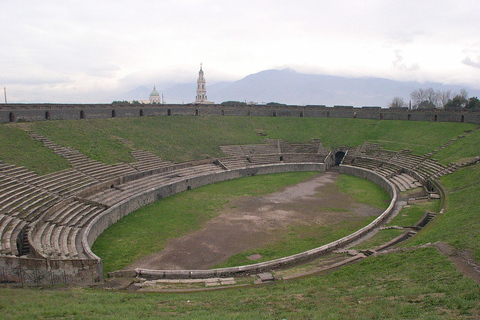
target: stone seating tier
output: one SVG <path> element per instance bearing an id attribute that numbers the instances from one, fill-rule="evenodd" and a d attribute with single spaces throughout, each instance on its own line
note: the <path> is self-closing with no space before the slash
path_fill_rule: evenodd
<path id="1" fill-rule="evenodd" d="M 135 194 L 140 193 L 157 186 L 184 180 L 187 178 L 193 177 L 204 174 L 224 171 L 224 169 L 213 164 L 205 164 L 203 165 L 183 168 L 173 171 L 175 172 L 164 172 L 157 174 L 148 176 L 119 185 L 114 188 L 110 188 L 97 193 L 94 195 L 89 197 L 88 200 L 94 201 L 100 203 L 111 206 Z"/>
<path id="2" fill-rule="evenodd" d="M 248 157 L 249 162 L 256 165 L 267 164 L 277 163 L 281 162 L 280 155 L 276 154 L 270 155 L 272 154 L 267 154 L 263 155 L 253 155 Z"/>
<path id="3" fill-rule="evenodd" d="M 45 221 L 51 223 L 58 225 L 65 225 L 73 227 L 82 227 L 92 219 L 98 214 L 104 210 L 105 208 L 82 202 L 83 201 L 74 200 L 69 203 L 60 209 L 53 212 L 45 217 Z"/>
<path id="4" fill-rule="evenodd" d="M 19 254 L 17 247 L 17 240 L 23 228 L 28 224 L 22 220 L 15 217 L 0 214 L 0 255 L 13 255 L 18 256 Z"/>
<path id="5" fill-rule="evenodd" d="M 232 156 L 234 157 L 221 158 L 220 160 L 223 165 L 228 169 L 234 169 L 238 168 L 247 167 L 251 165 L 252 164 L 248 161 L 246 156 Z"/>
<path id="6" fill-rule="evenodd" d="M 71 193 L 72 190 L 94 183 L 97 183 L 98 181 L 89 177 L 74 169 L 67 169 L 60 171 L 56 172 L 43 176 L 38 176 L 34 179 L 28 181 L 29 183 L 56 193 L 60 194 Z"/>
<path id="7" fill-rule="evenodd" d="M 249 156 L 250 155 L 254 155 L 275 154 L 279 154 L 279 151 L 277 147 L 272 145 L 266 144 L 260 144 L 256 145 L 243 145 L 241 146 L 243 151 L 245 155 Z"/>
<path id="8" fill-rule="evenodd" d="M 33 221 L 37 215 L 57 201 L 58 196 L 48 193 L 43 190 L 24 184 L 19 183 L 15 186 L 8 189 L 10 190 L 0 190 L 0 212 L 21 218 L 26 221 Z"/>
<path id="9" fill-rule="evenodd" d="M 87 161 L 83 161 L 77 164 L 74 164 L 74 168 L 79 171 L 95 179 L 102 181 L 110 180 L 114 178 L 130 174 L 138 173 L 138 171 L 126 164 L 119 164 L 111 166 L 106 165 L 97 161 L 91 160 Z"/>
<path id="10" fill-rule="evenodd" d="M 312 153 L 314 154 L 318 152 L 319 148 L 319 143 L 315 144 L 309 143 L 311 144 L 296 144 L 284 143 L 280 143 L 281 153 Z"/>
<path id="11" fill-rule="evenodd" d="M 242 147 L 238 145 L 229 145 L 225 146 L 220 146 L 221 151 L 226 154 L 230 156 L 245 156 L 245 154 L 243 151 Z"/>

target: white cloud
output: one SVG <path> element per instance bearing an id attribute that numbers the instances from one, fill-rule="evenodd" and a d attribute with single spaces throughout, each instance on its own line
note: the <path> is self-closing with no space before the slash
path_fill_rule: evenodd
<path id="1" fill-rule="evenodd" d="M 9 31 L 0 33 L 0 54 L 0 86 L 23 85 L 24 89 L 10 100 L 30 100 L 25 95 L 38 89 L 26 90 L 28 86 L 38 85 L 55 86 L 62 97 L 70 95 L 71 99 L 85 99 L 77 94 L 93 90 L 113 92 L 128 91 L 139 85 L 165 84 L 195 81 L 199 63 L 203 62 L 206 68 L 209 82 L 238 79 L 251 73 L 280 66 L 291 67 L 306 72 L 322 72 L 347 76 L 380 76 L 394 79 L 444 81 L 467 79 L 474 85 L 478 75 L 478 68 L 463 68 L 462 66 L 476 66 L 478 61 L 480 20 L 476 17 L 480 9 L 480 2 L 471 0 L 413 1 L 379 0 L 351 1 L 301 0 L 294 2 L 282 0 L 244 1 L 189 0 L 165 1 L 63 1 L 47 0 L 39 2 L 21 1 L 3 1 L 0 13 L 0 29 Z M 468 45 L 469 53 L 461 52 Z"/>
<path id="2" fill-rule="evenodd" d="M 475 58 L 467 57 L 462 60 L 462 63 L 468 66 L 470 66 L 476 68 L 480 68 L 480 56 L 479 56 Z"/>
<path id="3" fill-rule="evenodd" d="M 408 65 L 406 64 L 402 55 L 402 51 L 400 50 L 396 50 L 394 51 L 395 55 L 395 59 L 392 63 L 393 67 L 401 71 L 408 71 L 406 72 L 414 71 L 418 70 L 420 68 L 418 64 L 417 63 L 413 63 Z"/>

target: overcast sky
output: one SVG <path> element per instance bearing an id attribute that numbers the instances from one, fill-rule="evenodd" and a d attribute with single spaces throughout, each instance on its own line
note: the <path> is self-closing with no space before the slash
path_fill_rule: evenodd
<path id="1" fill-rule="evenodd" d="M 154 1 L 110 1 L 94 0 L 68 1 L 0 0 L 0 86 L 7 88 L 8 102 L 111 102 L 112 93 L 130 91 L 141 85 L 155 85 L 159 88 L 176 83 L 195 82 L 202 61 L 208 84 L 224 80 L 238 80 L 249 74 L 268 69 L 292 68 L 300 72 L 355 77 L 371 76 L 402 80 L 432 81 L 467 85 L 480 90 L 480 0 L 454 0 L 361 0 L 311 0 L 285 1 L 281 0 L 207 1 L 196 0 Z"/>

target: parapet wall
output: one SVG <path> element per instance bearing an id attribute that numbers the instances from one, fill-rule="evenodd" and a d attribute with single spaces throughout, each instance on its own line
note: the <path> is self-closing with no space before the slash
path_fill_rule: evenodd
<path id="1" fill-rule="evenodd" d="M 271 106 L 261 105 L 237 107 L 230 107 L 219 105 L 168 104 L 156 105 L 140 105 L 84 104 L 0 104 L 0 123 L 29 121 L 64 120 L 91 119 L 100 119 L 128 117 L 159 116 L 254 116 L 277 117 L 311 117 L 334 118 L 347 118 L 393 120 L 480 123 L 480 111 L 470 111 L 460 110 L 456 111 L 434 110 L 411 110 L 404 108 L 359 107 L 343 106 L 328 107 L 322 106 Z"/>

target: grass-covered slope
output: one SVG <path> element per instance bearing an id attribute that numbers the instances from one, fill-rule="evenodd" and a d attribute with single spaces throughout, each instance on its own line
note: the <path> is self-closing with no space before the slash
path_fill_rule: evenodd
<path id="1" fill-rule="evenodd" d="M 433 248 L 368 258 L 357 264 L 351 265 L 321 276 L 286 282 L 277 282 L 264 286 L 240 288 L 223 291 L 195 292 L 178 294 L 166 293 L 153 294 L 104 291 L 80 288 L 51 290 L 45 289 L 18 290 L 0 287 L 0 308 L 2 319 L 160 319 L 323 319 L 476 319 L 480 310 L 480 293 L 478 285 L 461 274 L 450 261 Z"/>
<path id="2" fill-rule="evenodd" d="M 6 124 L 2 124 L 0 127 L 0 160 L 4 162 L 21 166 L 24 166 L 40 174 L 45 174 L 50 173 L 64 169 L 69 168 L 68 162 L 63 158 L 57 155 L 52 151 L 44 147 L 43 144 L 30 138 L 26 132 L 16 126 Z"/>
<path id="3" fill-rule="evenodd" d="M 0 159 L 6 161 L 25 166 L 41 174 L 69 167 L 65 160 L 30 139 L 18 128 L 27 127 L 62 145 L 76 148 L 90 157 L 109 164 L 134 161 L 129 152 L 134 148 L 148 150 L 164 159 L 177 162 L 222 156 L 219 145 L 265 143 L 265 138 L 286 140 L 290 142 L 306 142 L 319 137 L 327 147 L 347 146 L 352 147 L 359 145 L 366 141 L 381 143 L 386 148 L 396 150 L 404 148 L 413 150 L 416 154 L 423 154 L 439 148 L 440 146 L 468 130 L 475 128 L 473 124 L 349 119 L 317 118 L 224 117 L 143 117 L 141 118 L 123 118 L 92 120 L 69 120 L 0 125 Z M 444 159 L 450 161 L 456 160 L 454 155 L 443 155 Z M 35 153 L 36 158 L 32 158 L 29 154 Z"/>
<path id="4" fill-rule="evenodd" d="M 446 210 L 444 214 L 438 216 L 420 233 L 408 243 L 414 245 L 430 242 L 442 241 L 460 249 L 468 249 L 472 251 L 475 257 L 477 262 L 480 262 L 480 164 L 473 166 L 465 167 L 450 175 L 442 177 L 441 180 L 447 191 Z"/>
<path id="5" fill-rule="evenodd" d="M 415 153 L 422 154 L 432 151 L 456 136 L 463 134 L 465 130 L 474 129 L 472 124 L 393 121 L 350 119 L 314 118 L 226 117 L 147 117 L 145 118 L 132 118 L 97 120 L 36 122 L 32 124 L 32 129 L 63 145 L 74 147 L 95 159 L 109 163 L 134 161 L 129 154 L 129 149 L 134 148 L 149 150 L 167 160 L 179 162 L 210 157 L 222 156 L 218 147 L 222 145 L 264 143 L 266 138 L 275 139 L 282 139 L 292 142 L 306 142 L 319 137 L 328 148 L 343 145 L 353 147 L 368 141 L 381 143 L 390 149 L 398 150 L 404 148 L 412 149 Z M 126 146 L 120 142 L 119 137 L 132 143 Z"/>

